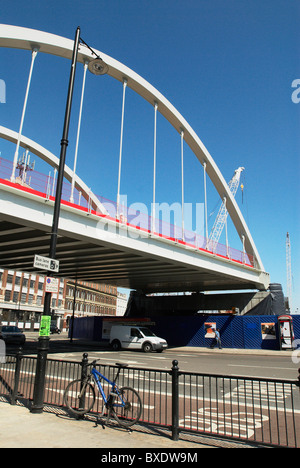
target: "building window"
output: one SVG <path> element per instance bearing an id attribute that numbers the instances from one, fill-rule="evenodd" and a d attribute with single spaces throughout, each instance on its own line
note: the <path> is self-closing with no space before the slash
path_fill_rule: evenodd
<path id="1" fill-rule="evenodd" d="M 19 299 L 19 292 L 15 291 L 13 293 L 13 302 L 16 302 L 17 303 Z"/>
<path id="2" fill-rule="evenodd" d="M 13 279 L 13 275 L 9 274 L 7 276 L 7 282 L 8 284 L 12 284 Z"/>
<path id="3" fill-rule="evenodd" d="M 26 296 L 27 294 L 26 293 L 22 293 L 21 296 L 21 303 L 26 303 Z"/>
<path id="4" fill-rule="evenodd" d="M 6 301 L 10 301 L 11 293 L 11 291 L 10 290 L 6 290 L 5 292 L 5 296 L 4 300 Z"/>
<path id="5" fill-rule="evenodd" d="M 42 296 L 37 296 L 36 303 L 37 305 L 41 305 L 42 303 Z"/>
<path id="6" fill-rule="evenodd" d="M 17 276 L 15 278 L 15 284 L 18 285 L 19 285 L 21 281 L 21 277 Z"/>

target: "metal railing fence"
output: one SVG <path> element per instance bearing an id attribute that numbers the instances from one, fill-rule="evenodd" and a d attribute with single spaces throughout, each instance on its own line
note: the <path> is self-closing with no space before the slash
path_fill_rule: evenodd
<path id="1" fill-rule="evenodd" d="M 185 372 L 180 371 L 177 361 L 173 361 L 172 367 L 169 371 L 130 367 L 123 368 L 118 381 L 119 386 L 131 386 L 139 392 L 143 403 L 143 413 L 140 421 L 146 424 L 157 425 L 170 428 L 172 440 L 178 440 L 180 432 L 205 435 L 257 444 L 284 447 L 300 447 L 300 409 L 299 376 L 295 381 L 279 379 L 266 379 Z M 36 363 L 36 357 L 24 356 L 20 352 L 16 355 L 6 356 L 6 362 L 0 365 L 0 394 L 9 397 L 12 404 L 15 404 L 17 399 L 33 400 L 33 393 Z M 63 396 L 64 390 L 70 381 L 81 378 L 86 359 L 81 362 L 48 359 L 46 375 L 44 401 L 45 405 L 64 407 Z M 102 364 L 97 366 L 100 372 L 112 380 L 116 370 L 116 366 Z M 102 409 L 102 398 L 97 398 L 93 412 L 100 413 Z"/>
<path id="2" fill-rule="evenodd" d="M 184 245 L 235 261 L 251 267 L 255 267 L 255 258 L 251 254 L 220 243 L 215 243 L 212 251 L 207 245 L 207 239 L 201 235 L 186 229 L 182 232 L 182 228 L 162 219 L 153 219 L 149 213 L 143 213 L 129 206 L 122 205 L 119 219 L 117 219 L 117 203 L 102 196 L 95 194 L 100 203 L 105 207 L 108 213 L 108 217 L 126 226 L 150 233 L 155 225 L 154 233 L 158 236 L 175 242 Z M 53 176 L 44 174 L 33 170 L 21 174 L 16 179 L 14 186 L 20 190 L 33 191 L 47 199 L 54 199 L 56 184 L 56 180 Z M 104 217 L 91 202 L 91 196 L 84 198 L 81 193 L 75 187 L 73 206 L 77 208 L 99 216 Z M 11 161 L 5 159 L 0 156 L 0 179 L 4 182 L 10 180 L 13 165 Z M 62 191 L 62 203 L 70 204 L 71 184 L 66 180 L 64 180 Z"/>

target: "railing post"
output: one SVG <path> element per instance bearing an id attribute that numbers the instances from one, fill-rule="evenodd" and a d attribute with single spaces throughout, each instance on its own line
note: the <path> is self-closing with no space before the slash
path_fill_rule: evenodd
<path id="1" fill-rule="evenodd" d="M 14 387 L 11 396 L 11 405 L 15 405 L 18 392 L 19 384 L 20 372 L 21 366 L 22 352 L 22 348 L 19 348 L 17 353 L 16 356 L 15 379 L 14 377 Z"/>
<path id="2" fill-rule="evenodd" d="M 179 372 L 178 361 L 173 359 L 172 364 L 171 374 L 172 378 L 172 440 L 177 441 L 179 438 L 179 374 L 180 376 Z"/>
<path id="3" fill-rule="evenodd" d="M 81 363 L 82 369 L 81 374 L 81 378 L 82 382 L 86 377 L 87 375 L 88 361 L 88 353 L 83 353 L 83 357 Z"/>
<path id="4" fill-rule="evenodd" d="M 81 363 L 82 368 L 81 373 L 81 388 L 82 390 L 83 383 L 86 377 L 87 377 L 88 369 L 88 353 L 83 353 L 83 357 Z M 83 395 L 79 403 L 81 407 L 83 407 L 85 402 L 85 395 Z M 77 419 L 83 419 L 83 415 L 79 415 L 78 417 L 77 415 Z"/>

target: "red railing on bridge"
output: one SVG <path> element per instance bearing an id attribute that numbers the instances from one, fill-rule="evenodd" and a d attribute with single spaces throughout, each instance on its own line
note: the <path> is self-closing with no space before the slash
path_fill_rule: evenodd
<path id="1" fill-rule="evenodd" d="M 252 255 L 233 248 L 220 243 L 215 246 L 213 252 L 206 248 L 206 239 L 202 236 L 194 232 L 185 229 L 183 232 L 181 227 L 156 219 L 154 226 L 152 217 L 121 204 L 119 208 L 119 215 L 117 220 L 117 203 L 100 196 L 95 195 L 99 201 L 107 211 L 109 215 L 103 215 L 97 208 L 91 199 L 90 194 L 83 194 L 75 188 L 73 196 L 74 202 L 70 203 L 71 189 L 71 185 L 68 181 L 64 180 L 62 192 L 62 199 L 61 203 L 95 215 L 110 219 L 122 224 L 148 233 L 152 233 L 163 238 L 221 257 L 252 267 L 254 266 L 254 259 Z M 10 178 L 12 173 L 13 162 L 0 157 L 0 183 L 7 185 L 13 186 L 23 191 L 30 192 L 47 199 L 54 200 L 56 187 L 56 180 L 50 173 L 48 176 L 33 170 L 27 171 L 23 171 L 23 166 L 17 167 L 16 171 L 15 182 L 11 182 Z"/>

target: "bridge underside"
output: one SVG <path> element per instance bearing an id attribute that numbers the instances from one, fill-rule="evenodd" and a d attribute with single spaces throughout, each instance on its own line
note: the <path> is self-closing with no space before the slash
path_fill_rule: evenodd
<path id="1" fill-rule="evenodd" d="M 179 265 L 174 262 L 155 258 L 151 255 L 139 255 L 129 250 L 112 248 L 103 245 L 99 245 L 79 239 L 60 234 L 58 238 L 56 258 L 60 261 L 60 271 L 55 276 L 94 282 L 104 282 L 121 287 L 139 290 L 146 293 L 154 292 L 222 290 L 233 289 L 250 289 L 256 286 L 252 283 L 248 283 L 242 279 L 230 278 L 217 272 L 213 273 L 190 266 Z M 48 257 L 49 252 L 50 234 L 36 228 L 19 224 L 11 220 L 0 219 L 0 267 L 10 269 L 38 273 L 45 275 L 45 271 L 39 271 L 33 267 L 33 259 L 35 254 Z"/>

